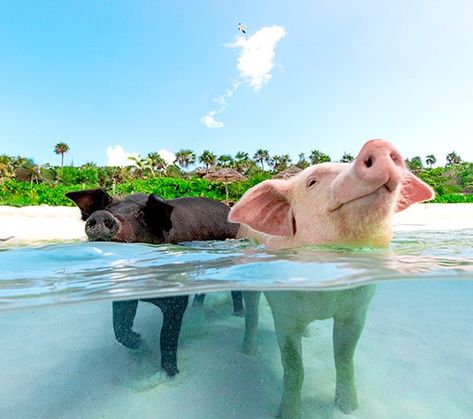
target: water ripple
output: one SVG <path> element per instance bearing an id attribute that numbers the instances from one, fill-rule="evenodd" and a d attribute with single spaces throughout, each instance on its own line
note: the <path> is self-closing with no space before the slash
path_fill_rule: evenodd
<path id="1" fill-rule="evenodd" d="M 248 241 L 232 240 L 216 242 L 194 242 L 181 245 L 159 245 L 104 243 L 84 243 L 49 245 L 42 247 L 0 250 L 0 309 L 10 309 L 81 301 L 130 299 L 226 290 L 325 290 L 390 280 L 473 279 L 473 230 L 450 231 L 400 232 L 395 237 L 390 249 L 349 248 L 341 246 L 315 246 L 274 252 Z"/>

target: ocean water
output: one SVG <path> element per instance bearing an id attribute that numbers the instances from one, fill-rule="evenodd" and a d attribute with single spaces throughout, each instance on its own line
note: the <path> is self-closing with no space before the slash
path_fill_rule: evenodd
<path id="1" fill-rule="evenodd" d="M 389 249 L 350 248 L 338 246 L 312 247 L 274 252 L 248 241 L 202 242 L 160 246 L 110 243 L 74 243 L 0 249 L 0 327 L 2 331 L 0 358 L 0 418 L 58 417 L 99 418 L 272 418 L 277 413 L 282 387 L 282 367 L 270 309 L 265 300 L 261 301 L 257 354 L 254 358 L 243 354 L 240 349 L 244 328 L 244 318 L 233 316 L 229 290 L 261 290 L 323 292 L 375 283 L 376 290 L 355 358 L 359 406 L 351 415 L 343 415 L 334 405 L 335 376 L 331 338 L 332 320 L 313 322 L 303 339 L 305 378 L 302 393 L 302 418 L 472 418 L 473 408 L 473 230 L 397 232 Z M 203 307 L 188 306 L 179 343 L 178 362 L 180 373 L 172 381 L 159 372 L 159 332 L 162 319 L 160 311 L 151 304 L 140 302 L 134 328 L 147 341 L 142 351 L 129 351 L 115 340 L 111 320 L 111 301 L 201 293 L 208 293 Z"/>

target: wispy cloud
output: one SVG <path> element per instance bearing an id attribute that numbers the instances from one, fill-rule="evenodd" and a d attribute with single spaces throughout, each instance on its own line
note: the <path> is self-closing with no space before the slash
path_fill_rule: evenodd
<path id="1" fill-rule="evenodd" d="M 203 124 L 210 128 L 221 128 L 225 125 L 223 122 L 216 120 L 215 115 L 224 112 L 228 104 L 227 99 L 231 98 L 239 87 L 241 82 L 235 81 L 237 82 L 232 82 L 231 87 L 227 89 L 223 94 L 213 100 L 219 105 L 219 108 L 209 111 L 201 120 Z"/>
<path id="2" fill-rule="evenodd" d="M 233 48 L 241 48 L 241 52 L 237 60 L 237 68 L 239 71 L 239 80 L 232 82 L 230 87 L 221 95 L 213 100 L 221 107 L 210 111 L 201 119 L 202 123 L 209 128 L 221 128 L 225 126 L 224 122 L 216 120 L 215 115 L 219 114 L 225 111 L 228 104 L 227 99 L 231 98 L 243 83 L 248 85 L 256 91 L 260 89 L 271 80 L 271 72 L 274 66 L 275 49 L 279 41 L 285 36 L 286 32 L 282 26 L 275 25 L 262 28 L 249 37 L 239 36 L 235 43 L 223 45 L 226 47 Z"/>

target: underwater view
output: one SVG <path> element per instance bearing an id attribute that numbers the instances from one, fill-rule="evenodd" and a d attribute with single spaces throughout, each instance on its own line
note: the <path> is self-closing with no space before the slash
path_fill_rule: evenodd
<path id="1" fill-rule="evenodd" d="M 397 231 L 389 249 L 352 248 L 336 246 L 313 246 L 292 250 L 271 251 L 248 240 L 235 240 L 185 243 L 181 245 L 156 245 L 86 242 L 0 249 L 0 321 L 2 336 L 0 417 L 6 418 L 54 417 L 121 418 L 133 416 L 145 418 L 272 418 L 277 414 L 282 391 L 282 365 L 272 313 L 265 297 L 261 299 L 254 354 L 241 351 L 246 322 L 243 313 L 234 311 L 230 291 L 265 291 L 269 301 L 281 299 L 288 305 L 283 315 L 289 318 L 295 312 L 313 310 L 304 306 L 304 299 L 316 295 L 321 307 L 329 294 L 347 292 L 345 299 L 357 299 L 356 290 L 369 290 L 367 319 L 354 358 L 358 406 L 348 417 L 334 403 L 336 380 L 332 339 L 333 319 L 315 321 L 302 331 L 303 364 L 304 372 L 300 406 L 302 418 L 470 418 L 472 413 L 473 341 L 473 230 Z M 171 379 L 161 369 L 160 332 L 164 316 L 154 303 L 139 301 L 132 330 L 141 335 L 139 348 L 131 349 L 117 341 L 119 332 L 114 337 L 115 303 L 199 294 L 206 292 L 206 297 L 191 298 L 183 318 L 177 353 L 177 374 Z"/>

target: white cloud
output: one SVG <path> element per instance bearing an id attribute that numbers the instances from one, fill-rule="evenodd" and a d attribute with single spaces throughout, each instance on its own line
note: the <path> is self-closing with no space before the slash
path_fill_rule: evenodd
<path id="1" fill-rule="evenodd" d="M 263 27 L 251 36 L 247 37 L 242 36 L 238 37 L 235 43 L 223 45 L 226 47 L 237 48 L 243 48 L 237 60 L 237 67 L 239 71 L 239 80 L 232 82 L 230 87 L 221 95 L 213 100 L 221 107 L 210 111 L 205 116 L 201 118 L 201 122 L 209 128 L 221 128 L 225 126 L 223 122 L 216 120 L 215 115 L 224 112 L 228 104 L 227 99 L 231 98 L 242 84 L 241 80 L 249 85 L 256 91 L 269 82 L 271 78 L 271 71 L 274 66 L 275 49 L 279 41 L 285 36 L 286 32 L 282 26 L 274 26 Z"/>
<path id="2" fill-rule="evenodd" d="M 158 151 L 158 154 L 165 160 L 167 164 L 172 164 L 175 162 L 176 158 L 176 157 L 175 153 L 165 149 L 163 149 Z"/>
<path id="3" fill-rule="evenodd" d="M 235 43 L 227 45 L 227 47 L 238 48 L 242 48 L 241 54 L 238 58 L 238 68 L 240 72 L 240 77 L 248 83 L 255 90 L 259 90 L 262 86 L 270 81 L 271 77 L 271 71 L 274 66 L 275 49 L 279 41 L 285 36 L 286 32 L 282 26 L 273 25 L 269 27 L 264 27 L 249 37 L 240 36 Z"/>
<path id="4" fill-rule="evenodd" d="M 106 150 L 107 156 L 107 166 L 129 166 L 134 164 L 128 157 L 134 157 L 138 158 L 139 157 L 138 153 L 134 152 L 125 152 L 121 145 L 113 146 L 108 146 Z"/>
<path id="5" fill-rule="evenodd" d="M 107 156 L 107 166 L 118 166 L 122 167 L 127 166 L 134 166 L 137 164 L 129 159 L 132 157 L 139 159 L 140 155 L 135 152 L 125 152 L 121 145 L 117 145 L 115 146 L 108 146 L 106 150 Z M 165 161 L 168 164 L 173 164 L 176 159 L 175 153 L 165 149 L 162 149 L 157 152 Z"/>
<path id="6" fill-rule="evenodd" d="M 217 121 L 214 116 L 217 111 L 209 111 L 205 116 L 201 118 L 202 123 L 208 127 L 209 128 L 220 128 L 224 127 L 224 123 L 220 121 Z M 227 105 L 223 105 L 221 106 L 225 106 Z"/>

